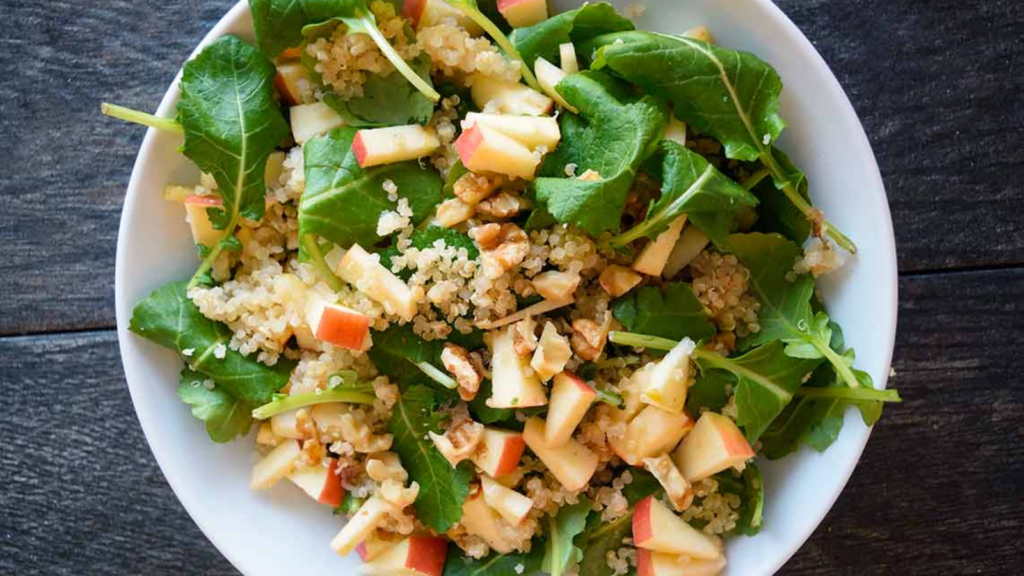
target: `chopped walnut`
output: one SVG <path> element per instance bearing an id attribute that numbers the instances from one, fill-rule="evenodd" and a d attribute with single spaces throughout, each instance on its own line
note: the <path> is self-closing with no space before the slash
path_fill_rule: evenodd
<path id="1" fill-rule="evenodd" d="M 480 256 L 485 276 L 492 279 L 498 278 L 507 271 L 520 263 L 525 258 L 529 251 L 529 237 L 519 226 L 509 223 L 502 224 L 490 223 L 472 229 L 471 234 L 482 252 Z"/>
<path id="2" fill-rule="evenodd" d="M 446 431 L 443 436 L 429 431 L 429 436 L 437 448 L 453 467 L 463 460 L 468 458 L 476 449 L 482 440 L 484 429 L 483 425 L 472 420 L 469 416 L 468 408 L 462 403 L 453 415 Z"/>
<path id="3" fill-rule="evenodd" d="M 664 488 L 669 499 L 676 511 L 681 512 L 688 508 L 692 503 L 694 495 L 691 485 L 683 476 L 672 460 L 666 453 L 655 458 L 647 458 L 643 460 L 645 466 Z"/>
<path id="4" fill-rule="evenodd" d="M 408 478 L 408 474 L 402 465 L 397 454 L 393 452 L 383 452 L 374 455 L 366 461 L 365 468 L 367 475 L 374 480 L 381 482 L 389 479 L 404 483 Z"/>
<path id="5" fill-rule="evenodd" d="M 579 357 L 587 361 L 596 361 L 601 354 L 606 343 L 610 327 L 611 316 L 606 314 L 606 320 L 600 324 L 593 320 L 587 319 L 577 319 L 572 322 L 573 333 L 571 337 L 572 348 Z"/>
<path id="6" fill-rule="evenodd" d="M 265 446 L 277 446 L 282 439 L 273 433 L 271 422 L 262 422 L 258 429 L 257 440 L 257 444 Z"/>
<path id="7" fill-rule="evenodd" d="M 468 204 L 457 198 L 451 198 L 444 201 L 438 206 L 436 217 L 438 224 L 446 228 L 451 228 L 471 218 L 475 213 L 475 206 Z"/>
<path id="8" fill-rule="evenodd" d="M 386 479 L 381 484 L 380 494 L 385 501 L 399 511 L 412 504 L 415 500 L 419 492 L 419 486 L 417 482 L 412 482 L 409 487 L 404 487 L 403 483 L 392 479 Z"/>
<path id="9" fill-rule="evenodd" d="M 467 172 L 458 179 L 454 184 L 453 188 L 455 196 L 465 203 L 471 205 L 475 205 L 491 196 L 499 185 L 503 183 L 503 178 L 499 176 L 488 176 Z"/>
<path id="10" fill-rule="evenodd" d="M 462 400 L 469 401 L 475 397 L 482 380 L 481 372 L 476 368 L 471 357 L 465 348 L 450 343 L 446 343 L 441 355 L 442 364 L 455 378 L 459 385 L 458 392 Z"/>
<path id="11" fill-rule="evenodd" d="M 642 276 L 628 267 L 617 265 L 610 265 L 601 274 L 599 278 L 599 284 L 612 298 L 616 298 L 626 293 L 642 281 Z"/>
<path id="12" fill-rule="evenodd" d="M 393 439 L 392 434 L 373 435 L 369 426 L 358 420 L 351 414 L 345 414 L 340 417 L 341 436 L 347 442 L 358 452 L 367 453 L 383 452 L 390 449 Z"/>
<path id="13" fill-rule="evenodd" d="M 322 459 L 326 456 L 326 449 L 319 439 L 314 437 L 303 441 L 302 445 L 300 461 L 306 466 L 316 466 L 320 464 Z"/>
<path id="14" fill-rule="evenodd" d="M 527 356 L 536 349 L 538 342 L 535 332 L 536 322 L 534 317 L 527 317 L 513 325 L 512 329 L 513 345 L 516 354 L 521 357 Z"/>
<path id="15" fill-rule="evenodd" d="M 532 280 L 532 285 L 537 292 L 546 299 L 558 302 L 571 300 L 576 289 L 580 285 L 581 279 L 579 273 L 555 271 L 548 271 L 537 275 Z"/>
<path id="16" fill-rule="evenodd" d="M 483 201 L 477 205 L 477 213 L 481 215 L 489 216 L 496 219 L 506 219 L 517 215 L 528 206 L 527 201 L 518 195 L 510 192 L 501 192 Z"/>
<path id="17" fill-rule="evenodd" d="M 590 182 L 594 182 L 602 180 L 600 173 L 591 169 L 587 169 L 587 170 L 578 176 L 577 179 L 583 181 Z"/>

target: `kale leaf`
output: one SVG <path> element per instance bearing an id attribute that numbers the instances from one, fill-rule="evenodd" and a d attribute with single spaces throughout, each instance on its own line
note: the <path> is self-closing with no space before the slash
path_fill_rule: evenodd
<path id="1" fill-rule="evenodd" d="M 759 198 L 758 217 L 754 230 L 769 233 L 778 233 L 795 242 L 802 245 L 812 232 L 811 222 L 786 198 L 785 194 L 765 178 L 750 190 Z M 788 178 L 802 198 L 809 203 L 809 184 L 806 177 L 791 161 L 787 155 L 775 148 L 773 154 L 781 168 L 789 174 Z"/>
<path id="2" fill-rule="evenodd" d="M 356 132 L 354 128 L 344 127 L 335 129 L 323 136 L 311 139 L 304 146 L 306 188 L 299 205 L 299 235 L 316 234 L 345 248 L 355 243 L 369 248 L 381 238 L 376 231 L 378 217 L 383 211 L 395 209 L 395 203 L 388 200 L 382 184 L 389 179 L 398 186 L 399 194 L 407 199 L 414 215 L 412 220 L 418 223 L 427 217 L 440 199 L 441 185 L 439 174 L 431 169 L 424 169 L 414 160 L 361 169 L 350 147 Z"/>
<path id="3" fill-rule="evenodd" d="M 250 429 L 252 421 L 251 408 L 247 402 L 237 399 L 221 387 L 207 388 L 204 384 L 208 377 L 185 367 L 182 372 L 177 393 L 180 399 L 191 407 L 192 415 L 205 423 L 207 433 L 214 442 L 223 443 L 228 442 L 239 436 L 244 436 Z"/>
<path id="4" fill-rule="evenodd" d="M 753 536 L 760 531 L 764 524 L 763 511 L 765 489 L 762 475 L 758 467 L 752 463 L 748 463 L 742 474 L 737 476 L 732 470 L 727 470 L 715 475 L 714 479 L 719 483 L 719 492 L 737 495 L 740 501 L 740 506 L 737 511 L 739 515 L 735 526 L 727 535 L 740 535 Z"/>
<path id="5" fill-rule="evenodd" d="M 390 73 L 386 75 L 372 74 L 363 85 L 363 95 L 345 100 L 332 92 L 325 94 L 323 101 L 340 115 L 345 121 L 345 125 L 353 127 L 377 127 L 412 124 L 413 123 L 426 124 L 433 115 L 434 104 L 399 74 Z M 430 61 L 424 54 L 410 63 L 411 67 L 424 81 L 429 82 Z"/>
<path id="6" fill-rule="evenodd" d="M 561 507 L 556 515 L 547 517 L 547 538 L 545 546 L 545 553 L 541 569 L 551 576 L 562 576 L 570 566 L 581 561 L 583 557 L 583 551 L 574 545 L 574 540 L 585 528 L 592 502 L 586 497 L 581 497 L 577 503 Z"/>
<path id="7" fill-rule="evenodd" d="M 464 556 L 461 550 L 454 544 L 450 545 L 444 569 L 442 576 L 509 576 L 520 573 L 526 576 L 537 574 L 540 570 L 545 548 L 542 542 L 533 541 L 530 552 L 517 552 L 506 554 L 493 553 L 481 559 L 472 559 Z"/>
<path id="8" fill-rule="evenodd" d="M 441 365 L 440 356 L 443 349 L 443 342 L 438 340 L 425 341 L 413 332 L 411 324 L 401 325 L 392 324 L 386 331 L 373 333 L 373 345 L 368 352 L 370 359 L 381 373 L 389 377 L 391 381 L 403 388 L 430 381 L 417 366 L 417 363 L 426 362 L 436 366 Z"/>
<path id="9" fill-rule="evenodd" d="M 436 419 L 430 417 L 439 411 L 441 400 L 432 389 L 422 386 L 414 386 L 407 389 L 395 405 L 387 427 L 394 438 L 393 448 L 399 455 L 403 464 L 409 473 L 410 480 L 419 483 L 420 489 L 415 504 L 417 518 L 426 526 L 441 534 L 461 519 L 463 504 L 469 493 L 469 483 L 473 476 L 473 467 L 464 462 L 455 468 L 441 455 L 427 435 L 431 431 L 440 432 L 432 426 Z"/>
<path id="10" fill-rule="evenodd" d="M 615 11 L 614 7 L 606 2 L 586 4 L 582 7 L 555 15 L 534 25 L 516 29 L 511 38 L 526 64 L 533 69 L 536 58 L 542 57 L 556 65 L 559 63 L 559 45 L 566 43 L 579 43 L 603 34 L 634 29 L 632 22 Z"/>
<path id="11" fill-rule="evenodd" d="M 668 109 L 660 99 L 649 96 L 637 97 L 631 93 L 630 87 L 602 73 L 588 71 L 567 76 L 556 86 L 559 93 L 579 111 L 579 115 L 565 114 L 560 116 L 561 141 L 558 147 L 547 156 L 541 169 L 542 176 L 532 183 L 535 197 L 556 221 L 577 226 L 596 236 L 605 230 L 618 230 L 627 194 L 642 163 L 653 151 L 663 133 Z M 575 164 L 578 176 L 590 169 L 601 176 L 594 180 L 564 177 L 567 164 Z"/>
<path id="12" fill-rule="evenodd" d="M 710 315 L 697 298 L 688 284 L 678 282 L 667 285 L 664 289 L 656 286 L 648 286 L 633 290 L 613 303 L 612 308 L 613 316 L 631 332 L 639 333 L 678 340 L 688 337 L 696 341 L 704 340 L 713 336 L 717 330 L 710 320 Z"/>
<path id="13" fill-rule="evenodd" d="M 282 359 L 274 366 L 269 367 L 228 347 L 233 332 L 225 325 L 206 318 L 188 297 L 185 282 L 173 282 L 158 289 L 135 306 L 129 326 L 131 331 L 147 339 L 182 354 L 190 369 L 214 381 L 217 387 L 222 388 L 235 398 L 253 405 L 260 405 L 270 401 L 272 395 L 286 384 L 295 363 Z M 217 358 L 218 350 L 223 345 L 223 358 Z"/>
<path id="14" fill-rule="evenodd" d="M 503 423 L 504 424 L 515 424 L 515 410 L 504 408 L 493 408 L 486 404 L 486 400 L 492 396 L 492 385 L 490 379 L 486 379 L 482 381 L 476 396 L 468 404 L 469 410 L 476 420 L 482 423 L 487 424 Z M 521 428 L 523 424 L 519 424 L 517 427 Z"/>
<path id="15" fill-rule="evenodd" d="M 632 526 L 633 506 L 640 500 L 661 490 L 660 484 L 654 477 L 645 471 L 633 468 L 630 472 L 634 480 L 623 488 L 623 493 L 630 506 L 630 511 L 612 522 L 603 522 L 600 512 L 591 512 L 587 519 L 585 531 L 576 540 L 576 544 L 583 552 L 583 558 L 580 562 L 578 574 L 589 576 L 612 576 L 613 572 L 608 563 L 608 553 L 617 551 L 624 546 L 624 539 L 632 537 Z"/>

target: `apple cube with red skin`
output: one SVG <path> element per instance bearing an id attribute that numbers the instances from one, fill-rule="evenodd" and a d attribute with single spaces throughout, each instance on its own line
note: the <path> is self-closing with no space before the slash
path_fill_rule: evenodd
<path id="1" fill-rule="evenodd" d="M 215 229 L 209 217 L 207 209 L 212 208 L 222 208 L 223 203 L 220 197 L 209 195 L 189 195 L 184 198 L 184 205 L 186 209 L 187 217 L 195 243 L 211 248 L 223 237 L 224 231 Z"/>
<path id="2" fill-rule="evenodd" d="M 328 132 L 332 129 L 344 125 L 344 120 L 332 109 L 321 101 L 315 103 L 292 106 L 289 110 L 290 122 L 293 138 L 300 146 L 312 138 Z"/>
<path id="3" fill-rule="evenodd" d="M 645 458 L 666 453 L 676 446 L 679 442 L 694 426 L 693 421 L 685 412 L 677 414 L 666 411 L 654 406 L 647 406 L 629 422 L 624 437 L 611 439 L 609 443 L 612 450 L 630 465 L 639 466 Z"/>
<path id="4" fill-rule="evenodd" d="M 638 272 L 652 276 L 660 276 L 687 220 L 685 213 L 672 222 L 666 230 L 662 232 L 651 242 L 646 245 L 632 264 L 633 269 Z"/>
<path id="5" fill-rule="evenodd" d="M 510 137 L 532 150 L 541 147 L 551 151 L 557 146 L 560 140 L 560 129 L 557 121 L 554 117 L 544 116 L 521 116 L 502 114 L 489 114 L 470 112 L 462 123 L 463 130 L 468 129 L 474 125 L 479 124 Z"/>
<path id="6" fill-rule="evenodd" d="M 669 353 L 652 367 L 647 368 L 647 379 L 641 394 L 642 401 L 672 413 L 682 413 L 684 408 L 691 378 L 691 362 L 690 357 L 696 346 L 690 338 L 684 338 L 675 345 Z"/>
<path id="7" fill-rule="evenodd" d="M 481 477 L 481 488 L 485 502 L 511 524 L 517 525 L 523 521 L 532 509 L 534 504 L 533 500 L 485 475 Z"/>
<path id="8" fill-rule="evenodd" d="M 318 502 L 335 508 L 340 506 L 345 493 L 341 483 L 339 459 L 330 458 L 328 466 L 315 466 L 296 470 L 288 475 L 288 479 L 305 491 L 309 496 Z"/>
<path id="9" fill-rule="evenodd" d="M 476 123 L 469 128 L 463 131 L 455 142 L 456 149 L 464 166 L 474 172 L 490 172 L 530 180 L 534 178 L 537 167 L 540 163 L 540 155 L 533 152 L 523 144 L 501 132 Z"/>
<path id="10" fill-rule="evenodd" d="M 448 541 L 440 537 L 423 534 L 409 536 L 388 548 L 375 558 L 363 564 L 360 571 L 370 576 L 441 576 L 445 563 L 448 546 Z"/>
<path id="11" fill-rule="evenodd" d="M 296 467 L 301 454 L 301 443 L 293 440 L 287 440 L 280 444 L 264 456 L 253 468 L 249 487 L 256 490 L 269 488 L 281 479 L 291 474 Z"/>
<path id="12" fill-rule="evenodd" d="M 513 328 L 510 327 L 495 334 L 491 342 L 492 354 L 492 395 L 486 402 L 491 408 L 522 408 L 546 405 L 548 400 L 541 382 L 529 367 L 528 359 L 519 357 L 514 348 Z"/>
<path id="13" fill-rule="evenodd" d="M 282 64 L 277 65 L 277 73 L 274 80 L 274 85 L 286 103 L 291 106 L 298 105 L 301 101 L 299 86 L 301 82 L 310 82 L 309 74 L 304 64 L 300 62 L 287 62 Z"/>
<path id="14" fill-rule="evenodd" d="M 583 418 L 597 396 L 597 392 L 583 380 L 571 372 L 565 371 L 555 375 L 552 388 L 545 428 L 545 439 L 548 446 L 555 448 L 563 446 L 571 439 L 574 431 Z"/>
<path id="15" fill-rule="evenodd" d="M 514 548 L 513 544 L 503 533 L 503 528 L 500 514 L 486 503 L 481 489 L 474 487 L 475 492 L 469 496 L 462 506 L 463 513 L 461 522 L 467 533 L 477 536 L 482 539 L 496 552 L 500 554 L 506 554 L 512 552 Z"/>
<path id="16" fill-rule="evenodd" d="M 727 417 L 713 412 L 705 412 L 699 419 L 693 429 L 683 440 L 673 455 L 674 460 L 685 478 L 692 483 L 713 475 L 731 467 L 741 471 L 747 460 L 754 457 L 754 452 L 743 433 L 733 421 Z"/>
<path id="17" fill-rule="evenodd" d="M 441 24 L 447 19 L 451 18 L 468 33 L 472 36 L 478 36 L 483 33 L 482 28 L 468 16 L 451 6 L 444 0 L 406 0 L 402 7 L 402 15 L 412 21 L 413 26 L 416 30 Z"/>
<path id="18" fill-rule="evenodd" d="M 498 478 L 514 472 L 518 466 L 525 450 L 526 445 L 522 435 L 518 432 L 489 427 L 485 427 L 481 441 L 481 448 L 478 448 L 470 458 L 474 464 L 492 478 Z"/>
<path id="19" fill-rule="evenodd" d="M 416 315 L 418 304 L 424 297 L 422 289 L 414 290 L 380 263 L 378 258 L 370 254 L 356 243 L 342 257 L 336 269 L 336 274 L 370 298 L 382 304 L 388 313 L 397 315 L 408 322 Z"/>
<path id="20" fill-rule="evenodd" d="M 315 338 L 341 348 L 352 350 L 365 350 L 369 333 L 370 317 L 351 309 L 337 304 L 328 302 L 318 295 L 310 291 L 307 297 L 306 308 L 306 320 Z"/>
<path id="21" fill-rule="evenodd" d="M 635 546 L 643 549 L 670 554 L 683 555 L 698 559 L 712 560 L 722 557 L 722 552 L 717 540 L 693 528 L 652 496 L 648 496 L 636 504 L 632 521 L 632 532 Z"/>
<path id="22" fill-rule="evenodd" d="M 440 146 L 440 141 L 435 133 L 418 124 L 358 130 L 353 140 L 351 147 L 358 164 L 362 168 L 417 159 L 429 155 Z"/>
<path id="23" fill-rule="evenodd" d="M 380 531 L 375 530 L 363 541 L 356 546 L 355 550 L 363 562 L 367 562 L 372 560 L 397 543 L 396 540 L 381 538 Z"/>
<path id="24" fill-rule="evenodd" d="M 498 10 L 505 18 L 512 27 L 517 28 L 531 26 L 547 19 L 548 15 L 546 0 L 497 0 L 497 6 Z"/>
<path id="25" fill-rule="evenodd" d="M 657 552 L 639 548 L 637 552 L 637 576 L 715 576 L 721 572 L 727 564 L 724 556 L 716 559 L 702 560 L 687 558 L 682 558 L 677 555 Z"/>
<path id="26" fill-rule="evenodd" d="M 388 505 L 380 496 L 375 494 L 366 500 L 359 509 L 348 521 L 338 534 L 332 539 L 330 546 L 339 556 L 345 556 L 370 536 L 386 518 L 388 510 Z"/>
<path id="27" fill-rule="evenodd" d="M 597 469 L 598 457 L 594 452 L 576 440 L 571 438 L 565 445 L 555 448 L 549 447 L 544 435 L 545 424 L 544 420 L 538 417 L 531 417 L 524 426 L 523 437 L 527 445 L 568 491 L 575 492 L 581 490 L 586 486 Z"/>

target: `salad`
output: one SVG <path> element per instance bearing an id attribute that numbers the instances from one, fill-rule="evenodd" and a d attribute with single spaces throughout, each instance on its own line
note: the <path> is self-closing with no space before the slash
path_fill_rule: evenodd
<path id="1" fill-rule="evenodd" d="M 777 112 L 782 83 L 774 69 L 756 56 L 717 45 L 703 26 L 677 36 L 641 31 L 605 2 L 549 16 L 545 0 L 406 0 L 404 5 L 356 0 L 250 0 L 256 45 L 230 35 L 212 42 L 183 67 L 176 119 L 104 104 L 105 114 L 183 135 L 182 153 L 202 171 L 199 181 L 166 187 L 167 210 L 185 212 L 200 261 L 192 278 L 162 286 L 134 307 L 130 331 L 176 352 L 184 360 L 178 394 L 216 443 L 256 437 L 251 489 L 301 490 L 338 517 L 339 533 L 323 541 L 341 556 L 357 552 L 368 575 L 483 576 L 545 572 L 554 576 L 712 576 L 725 568 L 724 539 L 758 533 L 766 489 L 756 463 L 785 456 L 804 445 L 823 451 L 840 435 L 845 410 L 854 406 L 870 426 L 897 391 L 875 389 L 816 293 L 815 278 L 836 269 L 855 252 L 855 244 L 810 204 L 808 179 L 774 143 L 786 124 Z"/>

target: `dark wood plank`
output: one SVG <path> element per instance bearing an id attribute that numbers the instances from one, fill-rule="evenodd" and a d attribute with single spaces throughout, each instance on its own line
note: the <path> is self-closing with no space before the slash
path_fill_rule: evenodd
<path id="1" fill-rule="evenodd" d="M 112 285 L 115 241 L 121 201 L 143 130 L 99 117 L 98 102 L 107 99 L 143 109 L 154 108 L 184 57 L 233 1 L 219 0 L 173 2 L 112 0 L 93 2 L 6 0 L 3 8 L 8 31 L 0 38 L 0 68 L 10 73 L 0 87 L 0 134 L 9 145 L 0 177 L 0 244 L 6 248 L 0 267 L 8 297 L 0 300 L 0 335 L 113 326 Z M 1024 203 L 1023 172 L 1017 151 L 1024 147 L 1024 76 L 1015 69 L 1024 58 L 1024 4 L 1011 0 L 985 2 L 894 0 L 879 3 L 866 0 L 779 0 L 780 4 L 816 43 L 848 91 L 874 144 L 890 192 L 903 271 L 1024 263 L 1024 222 L 1018 211 Z"/>
<path id="2" fill-rule="evenodd" d="M 1016 575 L 1024 521 L 1018 498 L 1024 486 L 1024 448 L 1019 441 L 1024 420 L 1024 355 L 1019 353 L 1020 336 L 1024 333 L 1024 270 L 911 277 L 901 281 L 902 303 L 894 382 L 906 400 L 883 417 L 849 486 L 818 531 L 781 573 L 788 576 L 933 576 L 937 574 Z M 234 571 L 196 529 L 165 484 L 142 437 L 123 380 L 113 331 L 59 335 L 0 338 L 0 379 L 5 385 L 5 417 L 0 420 L 0 486 L 0 573 L 92 574 L 230 574 Z"/>

